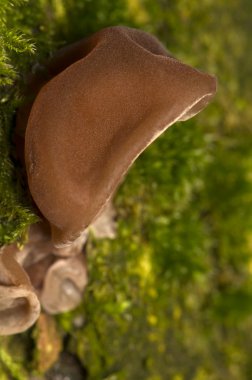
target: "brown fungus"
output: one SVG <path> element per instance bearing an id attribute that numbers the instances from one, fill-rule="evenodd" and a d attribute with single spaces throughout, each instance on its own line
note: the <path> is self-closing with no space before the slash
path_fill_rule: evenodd
<path id="1" fill-rule="evenodd" d="M 88 234 L 82 234 L 82 236 L 74 242 L 71 246 L 60 249 L 55 248 L 51 240 L 50 231 L 46 223 L 39 222 L 31 226 L 29 232 L 28 242 L 18 254 L 21 258 L 20 262 L 28 275 L 42 306 L 48 313 L 53 314 L 59 313 L 65 311 L 70 311 L 78 305 L 80 301 L 87 283 L 87 273 L 85 257 L 85 245 Z"/>
<path id="2" fill-rule="evenodd" d="M 43 307 L 49 314 L 56 314 L 74 309 L 81 301 L 84 290 L 87 284 L 87 273 L 85 260 L 83 255 L 81 253 L 80 255 L 66 259 L 60 259 L 57 261 L 50 267 L 45 276 L 43 289 L 40 296 L 40 300 Z"/>
<path id="3" fill-rule="evenodd" d="M 190 67 L 171 57 L 157 39 L 144 32 L 126 27 L 113 27 L 105 29 L 61 52 L 52 65 L 56 72 L 63 70 L 42 87 L 34 102 L 29 118 L 25 138 L 25 156 L 29 187 L 34 200 L 43 215 L 51 225 L 53 241 L 59 248 L 75 240 L 94 220 L 114 193 L 129 168 L 142 151 L 174 122 L 187 119 L 199 112 L 209 103 L 216 91 L 216 82 L 215 78 Z"/>
<path id="4" fill-rule="evenodd" d="M 55 248 L 51 240 L 49 226 L 45 223 L 40 222 L 31 226 L 29 230 L 28 239 L 27 243 L 20 249 L 14 244 L 2 247 L 0 251 L 0 335 L 8 335 L 18 333 L 24 331 L 32 325 L 37 319 L 40 313 L 40 303 L 45 310 L 50 314 L 54 314 L 65 311 L 69 311 L 76 307 L 80 302 L 87 283 L 87 273 L 85 257 L 85 250 L 86 235 L 83 241 L 83 235 L 69 247 L 63 248 L 59 250 Z"/>
<path id="5" fill-rule="evenodd" d="M 101 215 L 130 167 L 143 150 L 171 125 L 177 121 L 186 120 L 201 111 L 216 94 L 216 79 L 176 60 L 165 49 L 156 38 L 142 31 L 123 27 L 112 27 L 104 29 L 90 37 L 62 49 L 39 71 L 29 78 L 27 90 L 32 99 L 19 110 L 15 137 L 18 156 L 23 160 L 23 146 L 25 145 L 25 162 L 30 192 L 45 221 L 44 225 L 31 227 L 29 241 L 21 253 L 15 245 L 2 248 L 0 255 L 0 334 L 5 335 L 23 331 L 33 324 L 40 312 L 39 297 L 44 308 L 51 314 L 73 309 L 79 302 L 87 281 L 86 265 L 83 253 L 87 227 L 94 223 L 93 232 L 99 235 L 113 234 L 113 230 L 104 228 L 108 218 Z"/>
<path id="6" fill-rule="evenodd" d="M 0 335 L 8 335 L 22 332 L 28 329 L 37 319 L 40 313 L 40 304 L 37 296 L 26 273 L 18 262 L 16 257 L 17 251 L 16 245 L 12 245 L 8 246 L 4 246 L 0 251 Z"/>

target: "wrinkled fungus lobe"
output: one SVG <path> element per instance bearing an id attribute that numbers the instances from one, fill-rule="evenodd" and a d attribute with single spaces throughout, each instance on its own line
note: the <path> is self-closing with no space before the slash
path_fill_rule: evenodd
<path id="1" fill-rule="evenodd" d="M 31 111 L 25 137 L 25 156 L 29 186 L 33 198 L 41 212 L 51 225 L 53 241 L 59 246 L 72 242 L 96 217 L 113 194 L 131 165 L 144 149 L 174 122 L 192 117 L 208 104 L 216 90 L 216 78 L 192 68 L 171 57 L 155 37 L 141 31 L 124 27 L 112 27 L 100 31 L 92 36 L 71 46 L 60 52 L 51 67 L 51 72 L 63 70 L 43 87 L 36 98 Z"/>

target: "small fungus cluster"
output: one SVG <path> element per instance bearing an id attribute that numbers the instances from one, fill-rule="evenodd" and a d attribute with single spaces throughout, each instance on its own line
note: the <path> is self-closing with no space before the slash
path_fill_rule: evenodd
<path id="1" fill-rule="evenodd" d="M 197 114 L 210 102 L 216 91 L 216 79 L 173 58 L 156 38 L 142 31 L 125 27 L 108 27 L 91 36 L 58 51 L 55 56 L 28 79 L 27 90 L 27 101 L 18 112 L 15 138 L 18 155 L 25 164 L 29 190 L 41 222 L 30 227 L 28 243 L 20 250 L 15 244 L 2 247 L 0 254 L 0 334 L 4 335 L 22 332 L 31 326 L 39 316 L 41 304 L 46 312 L 54 314 L 73 309 L 80 302 L 87 280 L 85 249 L 88 228 L 93 225 L 94 230 L 104 229 L 100 236 L 113 236 L 113 232 L 107 226 L 103 211 L 109 208 L 109 202 L 132 164 L 141 153 L 174 122 L 186 120 Z"/>

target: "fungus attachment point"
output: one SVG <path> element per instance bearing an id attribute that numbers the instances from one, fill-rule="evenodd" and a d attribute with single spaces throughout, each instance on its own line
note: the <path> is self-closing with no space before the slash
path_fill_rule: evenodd
<path id="1" fill-rule="evenodd" d="M 40 304 L 38 299 L 28 277 L 23 269 L 16 260 L 15 256 L 17 249 L 15 245 L 11 245 L 2 248 L 0 252 L 0 335 L 8 335 L 22 332 L 28 329 L 38 318 L 40 311 Z"/>
<path id="2" fill-rule="evenodd" d="M 51 225 L 54 243 L 59 246 L 72 242 L 92 223 L 114 193 L 131 165 L 144 149 L 171 125 L 178 120 L 186 120 L 199 112 L 209 103 L 216 91 L 216 79 L 172 58 L 156 38 L 142 31 L 123 27 L 112 27 L 104 29 L 88 38 L 63 49 L 47 66 L 51 79 L 39 92 L 32 107 L 25 136 L 25 155 L 29 186 L 34 200 L 41 212 Z"/>
<path id="3" fill-rule="evenodd" d="M 50 237 L 50 230 L 47 222 L 40 222 L 31 226 L 28 234 L 29 239 L 23 250 L 18 253 L 24 269 L 28 275 L 32 284 L 35 288 L 40 301 L 48 313 L 54 314 L 64 311 L 70 311 L 80 303 L 84 289 L 87 283 L 87 272 L 85 258 L 85 245 L 87 238 L 87 232 L 83 233 L 75 242 L 68 247 L 57 249 L 53 246 Z"/>

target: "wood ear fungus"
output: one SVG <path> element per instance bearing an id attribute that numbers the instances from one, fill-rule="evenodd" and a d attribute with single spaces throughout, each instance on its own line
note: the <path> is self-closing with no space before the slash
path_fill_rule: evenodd
<path id="1" fill-rule="evenodd" d="M 29 81 L 28 91 L 35 97 L 34 102 L 29 102 L 20 109 L 17 119 L 16 140 L 21 159 L 24 155 L 29 188 L 33 199 L 45 221 L 40 227 L 32 227 L 29 242 L 21 254 L 15 245 L 3 247 L 0 252 L 0 335 L 6 335 L 24 331 L 36 321 L 40 312 L 39 298 L 45 310 L 53 314 L 70 310 L 78 305 L 87 282 L 87 274 L 83 248 L 86 238 L 86 229 L 94 222 L 93 231 L 99 236 L 114 237 L 114 230 L 106 228 L 107 218 L 96 219 L 106 207 L 129 169 L 140 154 L 173 123 L 186 120 L 200 112 L 212 99 L 216 91 L 216 78 L 201 72 L 175 59 L 156 38 L 142 31 L 125 27 L 111 27 L 102 30 L 87 38 L 60 50 L 45 66 L 43 71 L 32 76 Z"/>
<path id="2" fill-rule="evenodd" d="M 90 37 L 60 52 L 53 63 L 49 66 L 49 72 L 58 72 L 39 92 L 32 106 L 25 137 L 25 157 L 29 187 L 34 201 L 51 226 L 54 244 L 60 247 L 71 243 L 92 223 L 114 193 L 132 164 L 145 148 L 170 126 L 177 121 L 186 120 L 202 110 L 213 97 L 216 91 L 216 79 L 172 58 L 156 38 L 142 31 L 125 27 L 113 27 L 104 29 Z"/>

